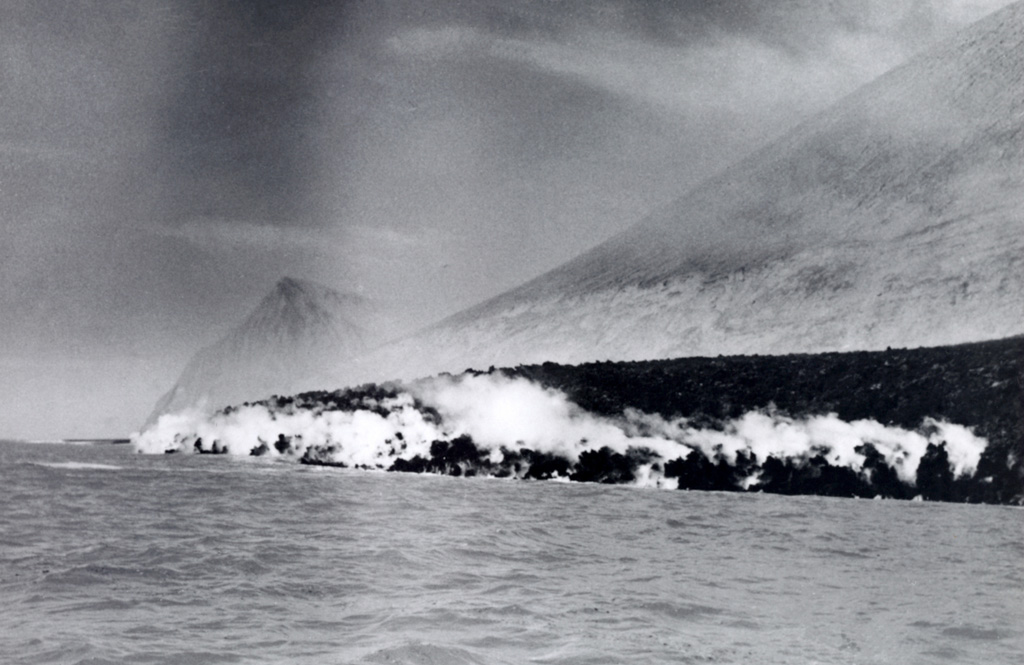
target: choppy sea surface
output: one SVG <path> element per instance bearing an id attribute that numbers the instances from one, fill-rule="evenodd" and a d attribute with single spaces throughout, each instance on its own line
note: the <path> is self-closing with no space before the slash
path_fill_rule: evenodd
<path id="1" fill-rule="evenodd" d="M 690 492 L 579 484 L 390 474 L 307 467 L 260 458 L 134 454 L 128 446 L 0 443 L 0 663 L 707 663 L 1020 663 L 1024 657 L 1024 510 L 1010 507 Z"/>

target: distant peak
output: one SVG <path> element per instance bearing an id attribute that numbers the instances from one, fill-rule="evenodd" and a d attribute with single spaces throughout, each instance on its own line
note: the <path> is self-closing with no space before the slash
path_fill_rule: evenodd
<path id="1" fill-rule="evenodd" d="M 325 290 L 328 288 L 313 282 L 286 276 L 280 279 L 274 287 L 274 291 L 283 295 L 296 294 L 300 292 L 311 292 L 319 290 Z"/>
<path id="2" fill-rule="evenodd" d="M 248 323 L 260 320 L 295 317 L 298 313 L 315 311 L 330 312 L 332 316 L 346 316 L 345 312 L 353 308 L 364 308 L 368 303 L 364 297 L 348 292 L 341 292 L 314 281 L 285 276 L 280 279 L 249 318 Z"/>
<path id="3" fill-rule="evenodd" d="M 350 292 L 341 292 L 319 283 L 309 280 L 285 276 L 280 279 L 268 295 L 268 299 L 283 300 L 310 299 L 315 300 L 322 300 L 326 299 L 343 301 L 351 304 L 363 301 L 363 297 Z"/>

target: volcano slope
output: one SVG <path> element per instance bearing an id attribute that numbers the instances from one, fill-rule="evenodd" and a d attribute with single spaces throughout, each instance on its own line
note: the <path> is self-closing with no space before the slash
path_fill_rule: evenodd
<path id="1" fill-rule="evenodd" d="M 325 363 L 343 363 L 364 353 L 367 346 L 367 331 L 354 321 L 364 321 L 369 304 L 360 296 L 341 293 L 311 281 L 286 277 L 281 279 L 245 320 L 214 344 L 201 350 L 192 358 L 173 388 L 158 401 L 147 423 L 152 424 L 160 415 L 194 407 L 211 409 L 277 394 L 288 394 L 320 385 L 313 377 L 317 376 Z"/>
<path id="2" fill-rule="evenodd" d="M 787 353 L 941 345 L 1008 337 L 1024 331 L 1024 24 L 1024 3 L 1015 3 L 969 27 L 953 39 L 908 61 L 628 230 L 549 273 L 376 352 L 358 372 L 342 372 L 343 382 L 417 376 L 466 368 L 553 361 L 570 363 L 722 354 Z"/>

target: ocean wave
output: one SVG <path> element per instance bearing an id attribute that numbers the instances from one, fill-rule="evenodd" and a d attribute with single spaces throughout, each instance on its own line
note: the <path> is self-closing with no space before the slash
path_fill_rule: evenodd
<path id="1" fill-rule="evenodd" d="M 113 465 L 98 463 L 75 462 L 70 461 L 66 462 L 37 462 L 36 465 L 52 468 L 75 470 L 122 470 L 123 467 Z"/>

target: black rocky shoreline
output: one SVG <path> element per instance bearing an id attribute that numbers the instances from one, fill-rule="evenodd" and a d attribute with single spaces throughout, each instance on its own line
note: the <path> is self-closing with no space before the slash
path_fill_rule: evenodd
<path id="1" fill-rule="evenodd" d="M 963 425 L 990 441 L 973 475 L 954 477 L 944 443 L 929 444 L 913 483 L 905 482 L 869 442 L 856 449 L 867 458 L 862 472 L 832 464 L 821 454 L 799 459 L 762 459 L 741 453 L 732 462 L 694 450 L 685 458 L 665 461 L 644 448 L 631 448 L 624 454 L 603 448 L 582 453 L 576 462 L 534 450 L 502 448 L 503 460 L 496 464 L 467 436 L 432 443 L 429 457 L 401 458 L 402 440 L 391 442 L 400 455 L 387 471 L 544 479 L 560 477 L 580 482 L 633 483 L 640 466 L 651 464 L 667 478 L 676 478 L 680 489 L 903 499 L 1024 505 L 1024 336 L 994 341 L 930 348 L 773 356 L 739 356 L 565 365 L 551 363 L 465 372 L 523 378 L 565 393 L 571 401 L 594 414 L 614 419 L 630 408 L 668 418 L 686 418 L 694 427 L 722 429 L 727 421 L 759 409 L 797 419 L 833 413 L 845 421 L 869 419 L 910 430 L 920 430 L 927 417 Z M 259 402 L 271 408 L 292 407 L 343 410 L 370 408 L 406 389 L 401 383 L 384 383 L 332 392 L 313 392 Z M 299 455 L 303 464 L 334 466 L 332 446 L 295 449 L 283 435 L 273 444 L 279 453 Z M 416 405 L 429 417 L 440 419 L 428 406 Z M 207 450 L 197 441 L 197 452 L 223 452 L 215 446 Z M 270 452 L 264 443 L 252 455 Z M 742 482 L 757 473 L 757 482 Z"/>
<path id="2" fill-rule="evenodd" d="M 795 418 L 834 413 L 844 421 L 869 419 L 910 430 L 919 428 L 925 418 L 943 419 L 966 427 L 990 441 L 973 476 L 953 480 L 943 446 L 931 446 L 921 462 L 915 487 L 901 482 L 876 455 L 867 450 L 866 468 L 876 468 L 869 483 L 846 468 L 832 467 L 822 458 L 812 458 L 801 468 L 767 459 L 760 464 L 766 481 L 751 490 L 788 494 L 819 494 L 837 496 L 876 496 L 985 503 L 1024 504 L 1024 335 L 1000 340 L 927 348 L 769 356 L 727 356 L 629 362 L 601 362 L 572 366 L 548 363 L 500 371 L 564 391 L 576 404 L 596 414 L 611 416 L 632 408 L 666 417 L 684 417 L 703 427 L 721 427 L 722 423 L 752 410 L 773 409 Z M 726 469 L 698 454 L 677 466 L 681 488 L 739 491 Z"/>

